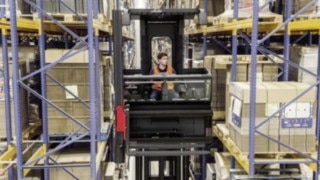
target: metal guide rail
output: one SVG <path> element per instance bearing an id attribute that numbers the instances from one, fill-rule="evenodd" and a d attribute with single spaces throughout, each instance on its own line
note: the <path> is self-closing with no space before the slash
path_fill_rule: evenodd
<path id="1" fill-rule="evenodd" d="M 152 90 L 152 86 L 155 84 L 163 84 L 163 86 L 168 88 L 163 88 L 161 93 L 162 97 L 157 99 L 156 98 L 157 102 L 162 101 L 198 101 L 210 101 L 211 97 L 211 74 L 187 74 L 178 75 L 174 74 L 166 75 L 142 75 L 139 74 L 135 75 L 124 75 L 124 82 L 125 88 L 128 92 L 126 99 L 128 101 L 154 101 L 155 99 L 150 98 L 150 94 Z M 174 91 L 175 95 L 170 96 L 170 90 Z M 174 86 L 174 88 L 170 89 L 170 85 Z"/>
<path id="2" fill-rule="evenodd" d="M 307 179 L 307 177 L 303 175 L 301 175 L 298 169 L 268 169 L 258 170 L 256 173 L 256 175 L 252 176 L 247 175 L 246 172 L 245 172 L 241 170 L 236 170 L 232 169 L 231 171 L 230 169 L 230 176 L 231 180 L 242 180 L 261 179 L 281 179 L 292 180 Z M 273 173 L 275 175 L 270 175 Z"/>

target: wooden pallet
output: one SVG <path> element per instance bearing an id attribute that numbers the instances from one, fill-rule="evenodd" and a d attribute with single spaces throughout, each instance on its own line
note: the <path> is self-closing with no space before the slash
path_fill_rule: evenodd
<path id="1" fill-rule="evenodd" d="M 222 25 L 230 23 L 234 21 L 233 17 L 223 16 L 219 16 L 214 18 L 213 18 L 209 20 L 211 25 Z M 259 17 L 259 22 L 262 23 L 264 22 L 269 23 L 282 22 L 283 20 L 282 16 L 278 15 L 273 15 L 271 16 L 263 16 Z M 252 19 L 252 17 L 241 17 L 237 19 L 238 21 L 241 20 Z"/>
<path id="2" fill-rule="evenodd" d="M 300 15 L 293 20 L 294 21 L 302 21 L 314 19 L 320 19 L 320 14 L 311 14 L 307 15 Z"/>
<path id="3" fill-rule="evenodd" d="M 213 27 L 215 25 L 221 25 L 233 22 L 234 19 L 232 17 L 220 16 L 221 17 L 216 17 L 210 20 L 211 21 L 210 24 L 212 23 Z M 241 20 L 244 18 L 240 18 L 237 20 Z"/>
<path id="4" fill-rule="evenodd" d="M 65 22 L 83 22 L 81 18 L 84 18 L 82 19 L 87 20 L 87 14 L 79 14 L 80 17 L 79 17 L 74 14 L 48 14 L 58 21 Z M 98 14 L 97 20 L 101 23 L 110 23 L 110 19 L 109 21 L 106 16 L 102 14 Z M 38 15 L 36 14 L 37 13 L 33 14 L 33 20 L 34 20 L 38 19 Z M 52 21 L 47 17 L 45 17 L 44 21 Z"/>
<path id="5" fill-rule="evenodd" d="M 22 135 L 22 139 L 25 140 L 29 140 L 39 135 L 40 135 L 41 129 L 41 122 L 39 121 L 37 122 L 35 122 L 34 125 L 30 126 L 23 130 Z M 0 137 L 0 141 L 3 142 L 7 140 L 7 137 Z M 14 142 L 16 139 L 16 138 L 15 134 L 13 134 L 12 139 Z"/>
<path id="6" fill-rule="evenodd" d="M 218 121 L 225 121 L 225 111 L 213 111 L 212 118 L 213 120 Z"/>
<path id="7" fill-rule="evenodd" d="M 275 162 L 280 161 L 278 162 L 285 161 L 297 162 L 300 161 L 306 161 L 310 159 L 304 157 L 297 153 L 293 152 L 255 152 L 256 163 L 257 162 Z M 213 126 L 213 133 L 217 136 L 233 155 L 238 157 L 239 159 L 244 160 L 248 160 L 249 154 L 248 152 L 241 152 L 241 151 L 237 146 L 233 140 L 232 141 L 229 135 L 229 131 L 225 124 L 218 124 L 215 126 Z M 306 152 L 308 153 L 303 153 L 311 157 L 316 158 L 318 153 L 314 152 Z"/>
<path id="8" fill-rule="evenodd" d="M 204 58 L 209 59 L 215 59 L 215 62 L 223 63 L 228 64 L 232 64 L 232 56 L 230 55 L 214 55 L 212 56 L 207 56 Z M 251 55 L 237 55 L 237 63 L 242 63 L 249 64 L 251 61 Z M 264 63 L 268 64 L 272 63 L 266 56 L 262 55 L 257 55 L 257 59 L 258 63 Z M 282 63 L 284 62 L 280 59 L 272 55 L 268 55 L 277 63 Z"/>
<path id="9" fill-rule="evenodd" d="M 104 111 L 103 115 L 106 120 L 114 120 L 115 116 L 113 112 L 111 111 Z"/>

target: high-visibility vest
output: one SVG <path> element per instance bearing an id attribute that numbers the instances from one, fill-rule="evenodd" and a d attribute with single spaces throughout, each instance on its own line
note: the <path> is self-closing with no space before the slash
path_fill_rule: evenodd
<path id="1" fill-rule="evenodd" d="M 162 83 L 154 83 L 152 87 L 152 89 L 160 91 L 162 90 Z M 167 68 L 167 72 L 165 73 L 169 74 L 173 74 L 173 69 L 172 67 L 168 65 Z M 155 75 L 160 73 L 158 67 L 159 66 L 154 66 L 153 71 L 153 72 Z M 167 83 L 168 90 L 170 90 L 174 89 L 174 84 L 172 83 Z"/>

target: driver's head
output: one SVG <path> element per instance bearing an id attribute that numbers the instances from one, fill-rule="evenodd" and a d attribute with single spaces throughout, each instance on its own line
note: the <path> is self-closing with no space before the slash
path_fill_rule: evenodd
<path id="1" fill-rule="evenodd" d="M 159 64 L 163 66 L 166 66 L 168 63 L 168 57 L 167 53 L 162 52 L 160 53 L 159 53 L 157 57 L 158 59 Z"/>

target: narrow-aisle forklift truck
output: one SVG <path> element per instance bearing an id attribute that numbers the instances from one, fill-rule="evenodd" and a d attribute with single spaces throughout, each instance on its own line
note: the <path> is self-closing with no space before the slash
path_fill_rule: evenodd
<path id="1" fill-rule="evenodd" d="M 190 156 L 195 155 L 204 155 L 209 153 L 205 145 L 212 141 L 211 132 L 211 119 L 212 113 L 210 105 L 211 97 L 211 74 L 202 68 L 194 69 L 185 69 L 183 53 L 184 51 L 184 24 L 185 20 L 193 18 L 197 15 L 200 22 L 205 23 L 206 17 L 204 13 L 198 9 L 164 9 L 160 10 L 146 9 L 130 9 L 126 12 L 115 10 L 113 12 L 114 61 L 115 107 L 116 118 L 115 129 L 115 163 L 125 163 L 125 157 L 135 156 L 135 180 L 161 179 L 184 180 L 190 176 L 189 161 Z M 129 25 L 131 20 L 140 20 L 141 46 L 141 69 L 125 69 L 123 59 L 121 30 L 123 25 Z M 152 56 L 152 39 L 155 37 L 169 37 L 172 43 L 171 55 L 172 61 L 171 65 L 175 70 L 177 74 L 157 75 L 150 75 L 150 71 L 153 67 Z M 157 100 L 149 99 L 153 83 L 162 83 L 161 99 Z M 166 95 L 168 91 L 166 83 L 174 83 L 176 92 L 180 94 L 178 98 L 170 98 Z"/>

